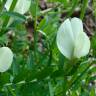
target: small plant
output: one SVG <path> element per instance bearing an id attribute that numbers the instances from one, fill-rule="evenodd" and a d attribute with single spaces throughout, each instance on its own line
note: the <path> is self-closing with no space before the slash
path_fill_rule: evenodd
<path id="1" fill-rule="evenodd" d="M 96 96 L 96 39 L 96 33 L 95 14 L 94 16 L 95 11 L 91 9 L 95 6 L 91 0 L 0 0 L 0 57 L 0 96 Z"/>

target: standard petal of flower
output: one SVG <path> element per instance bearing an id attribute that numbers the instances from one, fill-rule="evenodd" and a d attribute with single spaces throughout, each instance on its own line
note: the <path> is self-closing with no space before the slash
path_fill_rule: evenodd
<path id="1" fill-rule="evenodd" d="M 7 71 L 10 67 L 12 63 L 13 59 L 13 54 L 11 50 L 7 47 L 3 47 L 1 48 L 0 49 L 0 72 L 3 72 Z"/>
<path id="2" fill-rule="evenodd" d="M 57 45 L 60 51 L 63 55 L 69 59 L 71 59 L 73 53 L 74 45 L 74 39 L 72 30 L 70 21 L 68 20 L 70 19 L 68 19 L 64 21 L 61 25 L 57 33 Z"/>
<path id="3" fill-rule="evenodd" d="M 80 32 L 83 32 L 83 25 L 82 21 L 78 18 L 75 17 L 71 19 L 71 23 L 72 29 L 74 35 L 74 39 L 76 39 L 76 38 Z"/>
<path id="4" fill-rule="evenodd" d="M 76 40 L 74 52 L 74 57 L 75 57 L 79 58 L 88 54 L 90 49 L 90 41 L 88 37 L 85 32 L 81 32 L 78 36 Z"/>

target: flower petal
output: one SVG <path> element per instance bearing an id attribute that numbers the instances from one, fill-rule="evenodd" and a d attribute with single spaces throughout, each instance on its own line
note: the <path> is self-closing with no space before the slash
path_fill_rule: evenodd
<path id="1" fill-rule="evenodd" d="M 14 10 L 15 11 L 22 14 L 26 13 L 29 9 L 31 4 L 31 0 L 18 0 L 18 1 Z"/>
<path id="2" fill-rule="evenodd" d="M 63 55 L 69 59 L 71 59 L 73 53 L 74 45 L 74 41 L 73 34 L 71 26 L 71 23 L 69 19 L 68 19 L 64 21 L 61 25 L 57 33 L 57 45 L 60 51 Z"/>
<path id="3" fill-rule="evenodd" d="M 0 49 L 0 72 L 3 72 L 7 71 L 10 67 L 12 63 L 13 59 L 13 54 L 11 50 L 7 47 L 3 47 L 1 48 Z"/>
<path id="4" fill-rule="evenodd" d="M 18 0 L 16 5 L 14 11 L 19 13 L 22 14 L 26 13 L 29 9 L 31 5 L 31 0 Z M 11 5 L 13 0 L 7 0 L 6 5 L 5 3 L 5 7 L 8 11 Z"/>
<path id="5" fill-rule="evenodd" d="M 79 58 L 88 54 L 89 53 L 90 45 L 90 41 L 88 37 L 85 32 L 81 32 L 78 36 L 75 44 L 74 54 L 74 58 L 75 57 Z"/>
<path id="6" fill-rule="evenodd" d="M 11 5 L 13 0 L 7 0 L 5 4 L 5 7 L 8 11 Z"/>
<path id="7" fill-rule="evenodd" d="M 83 25 L 82 21 L 78 18 L 75 17 L 71 19 L 71 23 L 72 29 L 74 35 L 74 39 L 76 39 L 76 38 L 80 32 L 83 32 Z"/>

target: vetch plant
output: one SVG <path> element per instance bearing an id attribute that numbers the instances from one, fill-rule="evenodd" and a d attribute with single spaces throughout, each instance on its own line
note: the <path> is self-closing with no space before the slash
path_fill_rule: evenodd
<path id="1" fill-rule="evenodd" d="M 17 2 L 15 8 L 14 7 L 14 12 L 18 12 L 18 13 L 22 14 L 26 13 L 29 9 L 31 5 L 31 0 L 17 0 Z M 5 3 L 5 7 L 8 11 L 11 5 L 13 0 L 7 0 L 6 5 Z"/>
<path id="2" fill-rule="evenodd" d="M 90 47 L 90 41 L 88 37 L 84 31 L 83 30 L 83 25 L 82 21 L 78 18 L 75 17 L 71 19 L 72 20 L 67 19 L 62 23 L 57 33 L 57 44 L 58 48 L 60 51 L 66 58 L 71 59 L 75 58 L 79 58 L 88 54 Z"/>
<path id="3" fill-rule="evenodd" d="M 0 72 L 4 72 L 8 70 L 10 67 L 12 63 L 13 59 L 13 54 L 11 50 L 7 47 L 1 47 L 0 50 Z"/>
<path id="4" fill-rule="evenodd" d="M 0 96 L 7 96 L 5 95 L 14 96 L 69 96 L 77 96 L 82 95 L 91 96 L 95 96 L 95 92 L 96 68 L 95 63 L 96 65 L 96 38 L 94 22 L 90 22 L 90 20 L 95 21 L 93 14 L 90 17 L 85 11 L 81 10 L 87 8 L 90 12 L 88 6 L 93 7 L 88 4 L 85 6 L 86 0 L 83 2 L 79 2 L 79 0 L 68 0 L 69 2 L 66 0 L 50 0 L 42 0 L 46 2 L 43 2 L 40 0 L 1 0 L 0 7 L 0 13 L 1 11 L 0 20 L 0 46 L 5 45 L 8 43 L 14 51 L 14 53 L 12 53 L 11 49 L 7 47 L 0 47 Z M 68 19 L 64 18 L 69 17 L 74 13 L 75 9 L 79 6 L 81 7 L 75 11 L 80 11 L 79 18 L 83 18 L 85 27 L 89 27 L 89 30 L 93 33 L 89 41 L 89 38 L 83 29 L 83 24 L 81 19 L 75 17 Z M 57 30 L 58 24 L 62 18 L 65 20 Z M 90 50 L 91 57 L 86 56 Z M 15 53 L 14 62 L 13 59 L 13 54 Z M 57 51 L 57 45 L 60 52 Z M 93 23 L 88 25 L 88 22 Z M 91 43 L 91 51 L 90 48 L 90 41 Z M 62 14 L 63 8 L 64 10 L 63 15 Z M 66 17 L 64 14 L 68 13 Z M 84 56 L 86 58 L 80 58 Z M 53 6 L 50 6 L 50 2 L 51 4 Z M 57 43 L 56 46 L 55 42 Z M 12 64 L 12 69 L 11 67 Z M 56 34 L 57 31 L 57 35 Z"/>

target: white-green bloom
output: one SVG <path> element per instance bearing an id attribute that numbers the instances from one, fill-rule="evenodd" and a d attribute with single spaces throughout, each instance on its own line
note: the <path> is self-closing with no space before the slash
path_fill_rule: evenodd
<path id="1" fill-rule="evenodd" d="M 83 30 L 83 25 L 82 21 L 78 18 L 75 17 L 71 19 L 72 20 L 67 19 L 62 23 L 57 33 L 57 45 L 60 51 L 66 58 L 70 59 L 75 58 L 79 58 L 88 54 L 90 47 L 90 41 L 88 37 L 84 31 Z"/>
<path id="2" fill-rule="evenodd" d="M 26 13 L 29 9 L 31 4 L 31 0 L 17 0 L 16 7 L 15 5 L 14 11 L 19 13 L 22 14 Z M 7 0 L 6 5 L 5 3 L 5 7 L 8 11 L 11 5 L 13 0 Z"/>
<path id="3" fill-rule="evenodd" d="M 10 67 L 12 63 L 13 59 L 13 54 L 11 50 L 7 47 L 1 47 L 0 50 L 0 72 L 4 72 L 8 70 Z"/>

